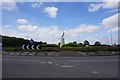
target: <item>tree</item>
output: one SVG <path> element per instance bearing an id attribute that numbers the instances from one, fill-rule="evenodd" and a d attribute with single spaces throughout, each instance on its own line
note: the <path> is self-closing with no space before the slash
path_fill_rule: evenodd
<path id="1" fill-rule="evenodd" d="M 84 45 L 89 45 L 89 41 L 85 40 L 84 43 Z"/>
<path id="2" fill-rule="evenodd" d="M 77 42 L 75 41 L 72 43 L 77 44 Z"/>
<path id="3" fill-rule="evenodd" d="M 78 44 L 82 45 L 84 44 L 80 43 Z"/>
<path id="4" fill-rule="evenodd" d="M 97 41 L 93 44 L 97 46 L 101 45 L 102 44 L 98 41 Z"/>
<path id="5" fill-rule="evenodd" d="M 72 42 L 70 42 L 66 44 L 65 43 L 64 47 L 77 47 L 77 44 Z"/>
<path id="6" fill-rule="evenodd" d="M 8 46 L 19 47 L 23 45 L 24 43 L 24 45 L 29 44 L 29 40 L 26 40 L 22 38 L 10 37 L 6 36 L 2 36 L 2 45 L 4 46 Z"/>
<path id="7" fill-rule="evenodd" d="M 60 45 L 60 42 L 57 44 Z"/>

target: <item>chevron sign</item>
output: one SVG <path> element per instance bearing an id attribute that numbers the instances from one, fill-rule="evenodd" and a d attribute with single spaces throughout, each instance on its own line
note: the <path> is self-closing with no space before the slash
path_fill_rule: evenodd
<path id="1" fill-rule="evenodd" d="M 36 50 L 34 49 L 40 50 L 41 48 L 41 46 L 39 45 L 22 45 L 22 49 L 26 49 L 31 50 L 29 49 Z"/>

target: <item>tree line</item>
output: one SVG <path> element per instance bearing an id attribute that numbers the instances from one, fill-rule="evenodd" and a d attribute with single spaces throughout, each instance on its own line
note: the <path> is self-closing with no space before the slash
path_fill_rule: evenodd
<path id="1" fill-rule="evenodd" d="M 15 47 L 21 47 L 23 45 L 27 45 L 31 42 L 30 41 L 26 39 L 13 37 L 3 36 L 1 34 L 2 40 L 2 46 L 5 47 L 10 47 L 8 46 Z M 35 45 L 44 44 L 48 44 L 45 42 L 39 41 L 41 42 L 34 42 Z"/>
<path id="2" fill-rule="evenodd" d="M 29 45 L 30 43 L 30 41 L 26 39 L 22 38 L 11 37 L 5 36 L 0 35 L 2 38 L 2 46 L 5 47 L 10 47 L 8 46 L 15 47 L 21 47 L 23 45 Z M 77 43 L 77 41 L 70 42 L 66 44 L 63 45 L 63 47 L 78 47 L 90 45 L 89 41 L 87 40 L 86 40 L 82 43 Z M 60 43 L 56 44 L 47 44 L 47 42 L 43 42 L 41 41 L 39 42 L 34 42 L 34 45 L 41 45 L 43 47 L 59 47 Z M 95 44 L 90 46 L 105 46 L 108 44 L 102 44 L 98 41 L 97 41 L 94 43 Z"/>

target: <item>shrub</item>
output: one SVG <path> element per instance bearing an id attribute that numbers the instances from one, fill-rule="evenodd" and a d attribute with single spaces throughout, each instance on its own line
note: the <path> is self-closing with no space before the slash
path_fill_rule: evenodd
<path id="1" fill-rule="evenodd" d="M 41 47 L 59 47 L 59 45 L 53 44 L 42 44 Z"/>

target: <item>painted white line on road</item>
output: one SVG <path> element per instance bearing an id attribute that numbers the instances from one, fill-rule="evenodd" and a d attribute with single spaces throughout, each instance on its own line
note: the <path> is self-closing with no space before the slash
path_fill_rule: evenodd
<path id="1" fill-rule="evenodd" d="M 44 63 L 46 62 L 42 62 L 40 63 Z"/>
<path id="2" fill-rule="evenodd" d="M 52 62 L 48 61 L 48 64 L 54 64 Z"/>
<path id="3" fill-rule="evenodd" d="M 111 61 L 117 62 L 119 60 L 68 60 L 68 63 L 74 62 L 73 63 L 86 62 L 113 62 Z M 41 60 L 33 60 L 21 59 L 3 59 L 1 60 L 12 61 L 32 61 L 30 62 L 35 61 L 36 61 L 36 62 Z M 52 64 L 52 62 L 48 61 L 48 64 Z M 41 62 L 44 63 L 46 62 Z"/>
<path id="4" fill-rule="evenodd" d="M 63 65 L 60 67 L 66 67 L 67 68 L 74 67 L 74 65 Z"/>
<path id="5" fill-rule="evenodd" d="M 16 60 L 19 61 L 40 61 L 38 60 L 30 60 L 20 59 Z"/>
<path id="6" fill-rule="evenodd" d="M 119 61 L 117 60 L 69 60 L 69 62 L 106 62 L 104 61 L 108 62 L 111 61 L 109 62 L 114 61 Z"/>
<path id="7" fill-rule="evenodd" d="M 93 74 L 97 74 L 99 72 L 96 71 L 92 71 Z"/>
<path id="8" fill-rule="evenodd" d="M 39 57 L 42 58 L 81 58 L 79 57 Z"/>
<path id="9" fill-rule="evenodd" d="M 60 64 L 56 64 L 54 65 L 58 65 Z"/>

